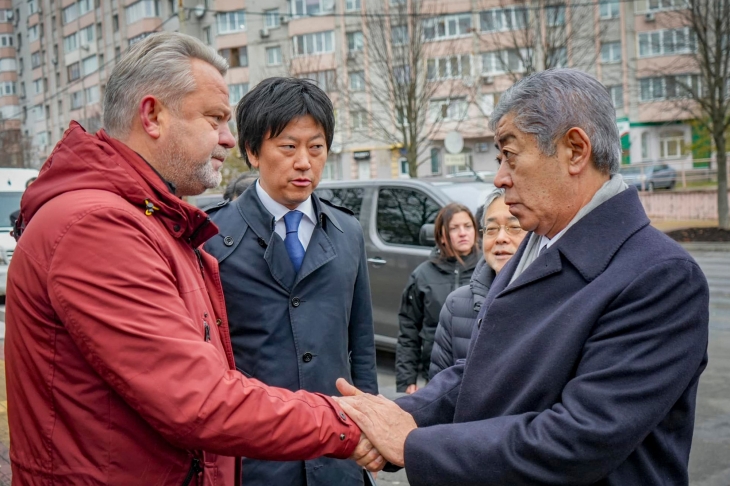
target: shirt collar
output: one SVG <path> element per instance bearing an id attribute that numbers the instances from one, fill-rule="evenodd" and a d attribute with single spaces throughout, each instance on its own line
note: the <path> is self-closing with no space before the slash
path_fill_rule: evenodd
<path id="1" fill-rule="evenodd" d="M 290 210 L 285 206 L 279 203 L 269 196 L 267 192 L 262 188 L 258 179 L 256 182 L 256 191 L 259 198 L 267 211 L 274 217 L 274 221 L 277 222 L 283 218 Z M 295 209 L 303 213 L 312 223 L 316 225 L 316 217 L 314 213 L 314 208 L 312 202 L 311 195 Z"/>

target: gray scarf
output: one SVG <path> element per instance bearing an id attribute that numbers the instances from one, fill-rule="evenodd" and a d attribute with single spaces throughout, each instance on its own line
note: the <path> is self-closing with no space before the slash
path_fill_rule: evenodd
<path id="1" fill-rule="evenodd" d="M 581 208 L 577 214 L 561 232 L 555 237 L 558 238 L 587 214 L 600 205 L 629 187 L 623 181 L 621 174 L 614 174 L 595 194 L 588 204 Z M 532 233 L 529 239 L 524 252 L 510 281 L 510 284 L 515 281 L 534 260 L 538 257 L 539 247 L 541 236 L 534 233 Z"/>

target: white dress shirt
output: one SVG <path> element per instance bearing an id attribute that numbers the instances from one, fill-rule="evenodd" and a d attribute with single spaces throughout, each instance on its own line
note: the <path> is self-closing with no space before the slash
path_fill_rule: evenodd
<path id="1" fill-rule="evenodd" d="M 270 197 L 257 180 L 256 185 L 257 194 L 265 208 L 274 218 L 275 222 L 275 232 L 284 240 L 286 237 L 286 227 L 284 217 L 290 210 Z M 298 237 L 303 246 L 306 251 L 316 224 L 316 218 L 311 198 L 310 196 L 295 209 L 302 212 L 304 216 L 299 224 L 298 233 Z"/>

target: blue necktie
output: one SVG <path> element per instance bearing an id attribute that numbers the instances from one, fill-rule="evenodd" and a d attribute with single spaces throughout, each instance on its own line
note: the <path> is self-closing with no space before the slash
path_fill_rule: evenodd
<path id="1" fill-rule="evenodd" d="M 299 225 L 303 216 L 303 213 L 299 211 L 293 210 L 284 215 L 284 220 L 286 228 L 285 246 L 296 272 L 298 273 L 305 255 L 305 250 L 298 237 L 298 231 Z"/>

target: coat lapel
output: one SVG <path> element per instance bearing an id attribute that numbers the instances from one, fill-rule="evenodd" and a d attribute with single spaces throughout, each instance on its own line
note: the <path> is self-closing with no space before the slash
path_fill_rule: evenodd
<path id="1" fill-rule="evenodd" d="M 303 260 L 302 265 L 296 279 L 295 285 L 324 265 L 337 257 L 335 248 L 326 230 L 328 225 L 332 225 L 337 231 L 343 232 L 336 217 L 328 207 L 320 202 L 317 196 L 313 194 L 312 200 L 318 222 L 313 232 Z"/>

